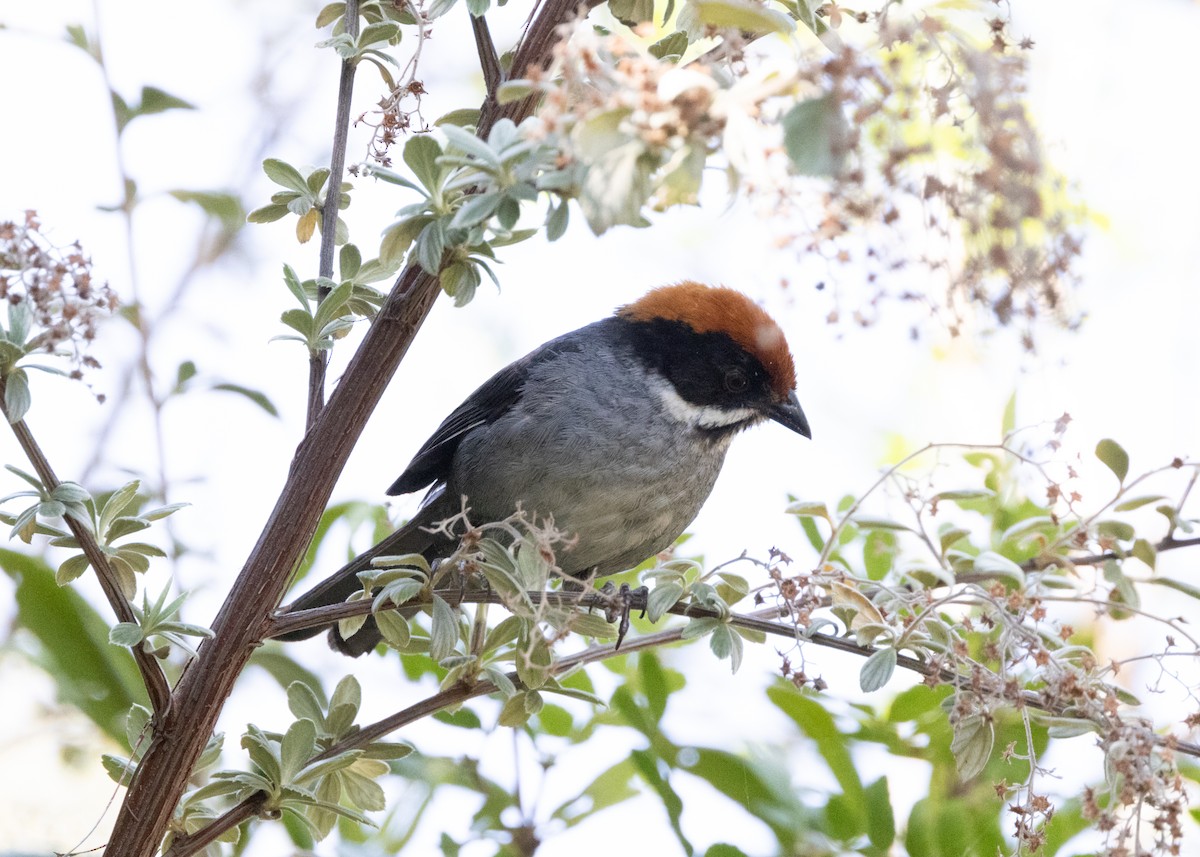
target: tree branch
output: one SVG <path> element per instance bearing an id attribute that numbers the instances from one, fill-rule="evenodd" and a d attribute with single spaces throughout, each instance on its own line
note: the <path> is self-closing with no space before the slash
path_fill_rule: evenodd
<path id="1" fill-rule="evenodd" d="M 351 736 L 314 756 L 310 761 L 320 761 L 350 750 L 361 749 L 416 721 L 473 698 L 497 692 L 497 686 L 491 680 L 481 680 L 471 685 L 460 684 L 439 692 L 392 715 L 361 728 Z M 873 647 L 861 645 L 848 638 L 819 633 L 800 635 L 796 626 L 767 619 L 778 610 L 771 608 L 754 614 L 734 614 L 727 619 L 731 625 L 857 655 L 866 658 L 878 651 Z M 552 677 L 607 658 L 651 649 L 681 641 L 683 626 L 627 640 L 619 650 L 609 645 L 594 646 L 556 661 L 549 667 Z M 224 832 L 251 815 L 245 805 L 263 800 L 259 793 L 238 804 L 191 837 L 178 837 L 163 857 L 189 857 Z M 368 612 L 371 603 L 363 601 L 286 614 L 272 620 L 272 635 L 311 626 L 313 620 L 337 613 L 339 619 Z M 900 654 L 896 665 L 923 676 L 960 688 L 974 688 L 974 678 Z M 534 603 L 544 602 L 558 606 L 607 607 L 611 602 L 610 596 L 600 593 L 582 595 L 558 592 L 528 592 Z M 503 603 L 498 593 L 446 591 L 438 595 L 465 603 Z M 1066 713 L 1034 691 L 1022 691 L 1016 703 L 1058 715 Z M 718 611 L 677 603 L 668 613 L 691 618 L 723 618 Z M 1177 752 L 1200 758 L 1200 744 L 1160 738 L 1159 745 L 1170 746 Z M 517 688 L 527 689 L 515 671 L 507 676 Z M 211 827 L 220 827 L 208 836 Z"/>
<path id="2" fill-rule="evenodd" d="M 438 280 L 412 262 L 400 274 L 339 383 L 298 446 L 287 479 L 271 515 L 212 626 L 214 636 L 203 643 L 177 684 L 172 704 L 156 730 L 132 780 L 111 835 L 107 853 L 125 857 L 151 857 L 162 840 L 175 807 L 236 680 L 263 637 L 270 611 L 278 604 L 290 576 L 306 550 L 335 483 L 366 422 L 440 292 Z M 518 51 L 519 68 L 549 65 L 554 44 L 561 38 L 559 26 L 574 17 L 575 0 L 546 0 Z M 500 108 L 486 102 L 481 112 L 479 134 L 483 137 L 499 117 Z M 519 104 L 505 105 L 504 114 L 518 122 L 531 112 L 535 103 L 529 99 Z"/>
<path id="3" fill-rule="evenodd" d="M 351 58 L 343 59 L 340 72 L 334 134 L 325 197 L 321 213 L 321 238 L 318 275 L 323 278 L 332 278 L 341 185 L 344 171 L 355 73 L 358 64 Z M 313 351 L 309 359 L 309 389 L 307 407 L 306 428 L 311 429 L 324 405 L 326 375 L 329 357 L 329 351 Z M 344 17 L 346 32 L 351 38 L 357 37 L 359 29 L 358 0 L 347 0 Z M 330 289 L 323 284 L 318 286 L 317 297 L 318 305 L 328 296 Z"/>
<path id="4" fill-rule="evenodd" d="M 503 76 L 497 52 L 485 17 L 481 15 L 477 17 L 472 15 L 471 23 L 484 80 L 488 103 L 496 105 L 496 92 L 498 87 L 503 80 Z"/>
<path id="5" fill-rule="evenodd" d="M 69 516 L 64 516 L 64 520 L 95 572 L 103 592 L 119 621 L 137 625 L 137 619 L 129 602 L 125 597 L 102 549 L 91 530 Z M 157 659 L 137 645 L 130 648 L 146 689 L 152 709 L 157 716 L 166 713 L 170 704 L 170 687 Z M 61 482 L 23 419 L 9 425 L 39 479 L 48 490 L 56 488 Z M 0 377 L 0 418 L 7 422 L 4 405 L 5 381 Z"/>
<path id="6" fill-rule="evenodd" d="M 805 634 L 792 623 L 774 621 L 768 617 L 781 612 L 776 608 L 769 608 L 749 614 L 732 613 L 726 620 L 733 626 L 868 658 L 879 650 L 872 646 L 862 645 L 847 637 L 821 633 Z M 357 601 L 279 615 L 269 621 L 269 637 L 371 612 L 371 601 Z M 555 662 L 553 669 L 556 673 L 617 654 L 626 654 L 681 639 L 682 627 L 626 640 L 619 650 L 607 645 L 593 647 Z M 577 607 L 587 609 L 604 609 L 613 606 L 613 597 L 604 593 L 574 593 L 533 591 L 526 594 L 532 603 L 560 607 Z M 974 688 L 975 677 L 897 653 L 897 666 L 927 678 L 959 688 Z M 334 753 L 363 746 L 410 722 L 404 718 L 409 709 L 370 726 L 318 757 L 323 758 Z M 503 597 L 492 591 L 462 592 L 459 588 L 436 592 L 438 596 L 451 603 L 483 603 L 504 605 Z M 1021 691 L 1020 698 L 1009 701 L 1057 715 L 1069 716 L 1062 708 L 1048 702 L 1035 691 Z M 716 610 L 680 603 L 666 612 L 687 618 L 725 618 Z M 1200 744 L 1170 740 L 1178 752 L 1200 758 Z M 404 607 L 420 607 L 432 603 L 432 597 L 405 603 Z"/>

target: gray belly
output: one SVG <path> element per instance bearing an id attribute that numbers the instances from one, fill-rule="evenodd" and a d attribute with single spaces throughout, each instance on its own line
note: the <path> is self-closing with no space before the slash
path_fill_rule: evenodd
<path id="1" fill-rule="evenodd" d="M 555 527 L 575 538 L 575 544 L 556 556 L 564 573 L 580 575 L 593 569 L 608 575 L 631 567 L 669 546 L 692 521 L 709 494 L 719 472 L 730 437 L 711 438 L 690 432 L 650 431 L 632 441 L 621 414 L 598 415 L 587 445 L 578 444 L 578 427 L 518 414 L 472 434 L 460 447 L 447 493 L 451 496 L 467 495 L 473 523 L 504 519 L 520 507 L 537 523 L 552 517 Z M 623 442 L 606 442 L 609 437 L 623 437 Z"/>

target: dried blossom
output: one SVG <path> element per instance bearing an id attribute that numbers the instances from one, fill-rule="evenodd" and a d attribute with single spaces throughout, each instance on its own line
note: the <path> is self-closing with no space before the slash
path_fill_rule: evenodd
<path id="1" fill-rule="evenodd" d="M 23 222 L 0 221 L 0 297 L 9 305 L 9 324 L 3 335 L 7 344 L 14 347 L 6 350 L 2 369 L 7 375 L 19 358 L 34 351 L 69 356 L 73 364 L 73 376 L 78 377 L 83 367 L 94 368 L 99 364 L 84 352 L 96 335 L 99 322 L 117 309 L 117 296 L 106 284 L 94 281 L 91 261 L 77 243 L 62 247 L 56 246 L 43 233 L 36 212 L 27 210 Z"/>

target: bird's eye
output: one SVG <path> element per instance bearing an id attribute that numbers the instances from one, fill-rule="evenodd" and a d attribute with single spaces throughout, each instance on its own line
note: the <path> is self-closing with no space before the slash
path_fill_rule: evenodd
<path id="1" fill-rule="evenodd" d="M 738 368 L 730 368 L 725 372 L 724 381 L 725 388 L 732 393 L 741 393 L 745 391 L 749 385 L 749 379 L 745 372 Z"/>

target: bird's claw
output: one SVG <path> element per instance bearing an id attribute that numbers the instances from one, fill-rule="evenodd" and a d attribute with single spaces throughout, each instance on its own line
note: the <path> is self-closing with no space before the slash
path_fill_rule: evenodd
<path id="1" fill-rule="evenodd" d="M 619 620 L 618 631 L 615 650 L 619 650 L 629 629 L 630 615 L 633 610 L 640 610 L 642 619 L 646 614 L 649 590 L 644 585 L 635 589 L 623 582 L 618 589 L 612 582 L 607 582 L 599 592 L 609 597 L 605 609 L 605 620 L 610 623 Z"/>

